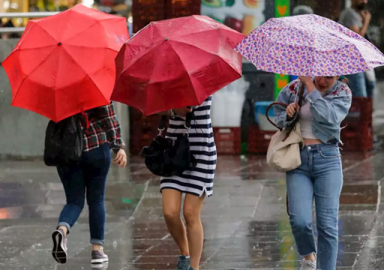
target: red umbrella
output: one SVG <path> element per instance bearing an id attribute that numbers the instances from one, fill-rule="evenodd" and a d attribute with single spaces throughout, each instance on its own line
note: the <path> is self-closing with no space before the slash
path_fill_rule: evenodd
<path id="1" fill-rule="evenodd" d="M 116 66 L 117 80 L 111 99 L 130 105 L 138 109 L 146 115 L 184 106 L 191 106 L 200 104 L 209 96 L 226 85 L 241 77 L 242 63 L 242 57 L 234 51 L 234 47 L 243 39 L 243 35 L 205 16 L 192 16 L 151 23 L 132 38 L 123 46 L 116 59 Z"/>
<path id="2" fill-rule="evenodd" d="M 9 78 L 13 93 L 12 105 L 30 110 L 43 115 L 56 122 L 85 110 L 108 104 L 113 89 L 115 77 L 115 65 L 114 60 L 121 46 L 128 38 L 126 22 L 124 18 L 110 15 L 88 8 L 82 5 L 78 5 L 73 8 L 54 16 L 38 20 L 30 20 L 25 31 L 19 42 L 11 54 L 2 64 Z"/>

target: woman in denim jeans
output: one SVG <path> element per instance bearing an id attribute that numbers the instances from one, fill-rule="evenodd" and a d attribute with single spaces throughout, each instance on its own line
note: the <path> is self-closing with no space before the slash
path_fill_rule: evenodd
<path id="1" fill-rule="evenodd" d="M 126 154 L 123 148 L 124 144 L 121 135 L 121 130 L 120 125 L 116 116 L 113 103 L 93 109 L 86 112 L 87 117 L 89 121 L 89 127 L 84 134 L 84 148 L 81 160 L 78 165 L 64 166 L 58 166 L 57 170 L 64 188 L 67 202 L 60 215 L 57 230 L 52 234 L 53 244 L 52 254 L 55 260 L 59 263 L 66 263 L 67 259 L 67 236 L 78 219 L 83 209 L 86 198 L 89 210 L 90 242 L 92 245 L 92 255 L 91 263 L 96 264 L 100 264 L 108 262 L 108 256 L 103 252 L 105 219 L 106 214 L 105 212 L 104 199 L 107 177 L 111 162 L 111 148 L 117 154 L 113 162 L 121 167 L 125 167 L 127 162 Z"/>
<path id="2" fill-rule="evenodd" d="M 275 106 L 276 124 L 281 127 L 287 127 L 295 113 L 300 110 L 300 122 L 304 145 L 301 151 L 301 159 L 302 163 L 300 167 L 286 173 L 286 180 L 290 221 L 297 248 L 299 252 L 304 258 L 301 269 L 306 270 L 318 269 L 325 270 L 336 270 L 338 247 L 338 221 L 339 199 L 343 183 L 343 176 L 341 160 L 338 144 L 340 140 L 340 125 L 348 113 L 352 98 L 351 91 L 346 84 L 338 80 L 340 76 L 326 77 L 319 76 L 314 78 L 306 77 L 300 77 L 285 87 L 278 96 L 277 101 L 290 105 L 285 109 Z M 312 230 L 313 200 L 315 201 L 318 236 L 318 245 L 316 246 Z M 303 83 L 305 87 L 302 106 L 300 109 L 296 101 Z"/>

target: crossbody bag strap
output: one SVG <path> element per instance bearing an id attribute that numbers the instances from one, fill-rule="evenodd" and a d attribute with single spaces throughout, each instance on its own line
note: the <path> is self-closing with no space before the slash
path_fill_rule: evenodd
<path id="1" fill-rule="evenodd" d="M 194 117 L 194 115 L 193 111 L 190 113 L 189 113 L 186 115 L 185 128 L 190 129 L 191 127 L 191 122 Z"/>
<path id="2" fill-rule="evenodd" d="M 191 122 L 194 118 L 194 111 L 190 112 L 192 113 L 187 113 L 186 117 L 185 126 L 186 132 L 185 130 L 185 135 L 188 135 L 189 133 L 189 131 L 191 127 Z"/>
<path id="3" fill-rule="evenodd" d="M 163 131 L 164 131 L 166 126 L 167 116 L 165 115 L 164 114 L 161 118 L 159 125 L 158 130 L 159 131 L 158 136 L 162 136 Z"/>
<path id="4" fill-rule="evenodd" d="M 186 117 L 185 126 L 186 130 L 186 134 L 188 134 L 188 131 L 191 127 L 191 122 L 194 118 L 194 113 L 192 110 L 192 112 L 187 114 Z M 158 135 L 161 136 L 163 131 L 164 131 L 166 126 L 167 116 L 165 115 L 164 114 L 161 118 L 158 129 L 159 132 Z"/>

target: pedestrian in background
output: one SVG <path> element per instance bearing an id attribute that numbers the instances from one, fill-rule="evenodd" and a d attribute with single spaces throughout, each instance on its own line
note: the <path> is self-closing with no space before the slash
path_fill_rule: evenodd
<path id="1" fill-rule="evenodd" d="M 370 12 L 366 9 L 368 0 L 352 0 L 352 4 L 351 8 L 348 8 L 343 11 L 340 16 L 339 23 L 350 29 L 360 35 L 366 38 L 367 31 L 372 17 Z M 367 72 L 367 75 L 363 72 L 345 76 L 348 78 L 350 87 L 352 91 L 353 96 L 360 97 L 365 97 L 369 96 L 372 97 L 374 91 L 375 83 L 375 75 L 373 70 Z"/>

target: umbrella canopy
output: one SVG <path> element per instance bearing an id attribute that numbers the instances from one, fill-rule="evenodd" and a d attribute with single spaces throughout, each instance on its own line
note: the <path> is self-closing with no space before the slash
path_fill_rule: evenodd
<path id="1" fill-rule="evenodd" d="M 184 106 L 199 105 L 209 96 L 226 85 L 241 77 L 242 63 L 242 58 L 233 48 L 243 39 L 243 35 L 205 16 L 192 16 L 156 22 L 151 23 L 132 38 L 123 46 L 116 60 L 117 81 L 111 99 L 117 101 L 122 102 L 138 109 L 146 115 Z"/>
<path id="2" fill-rule="evenodd" d="M 48 18 L 29 21 L 24 33 L 14 50 L 2 64 L 8 76 L 12 88 L 13 96 L 12 105 L 30 110 L 43 115 L 56 122 L 85 110 L 108 104 L 113 89 L 115 77 L 115 65 L 114 60 L 121 46 L 129 38 L 125 18 L 110 15 L 88 8 L 82 5 L 78 5 L 73 8 Z"/>
<path id="3" fill-rule="evenodd" d="M 353 74 L 362 72 L 379 66 L 384 65 L 384 55 L 372 44 L 356 33 L 335 22 L 323 17 L 316 15 L 300 15 L 300 16 L 277 18 L 271 19 L 261 26 L 256 29 L 236 47 L 236 50 L 255 65 L 258 69 L 279 74 L 310 76 L 331 76 Z"/>

